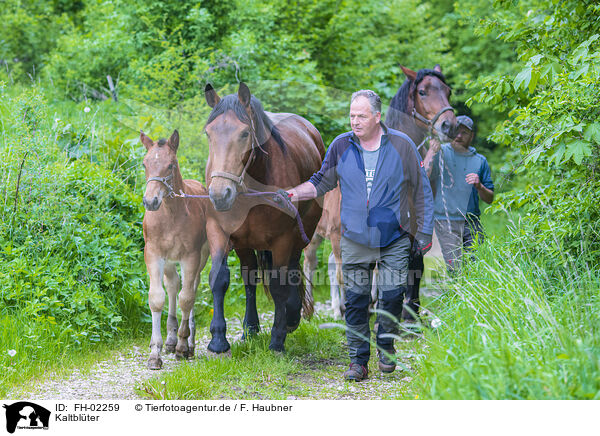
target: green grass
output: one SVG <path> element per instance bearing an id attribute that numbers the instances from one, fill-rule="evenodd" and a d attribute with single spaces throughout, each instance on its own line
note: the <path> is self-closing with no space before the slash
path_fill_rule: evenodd
<path id="1" fill-rule="evenodd" d="M 534 239 L 529 237 L 517 251 L 514 244 L 497 239 L 481 247 L 477 253 L 478 260 L 470 264 L 463 274 L 444 284 L 446 292 L 430 307 L 443 322 L 439 328 L 426 331 L 428 352 L 420 361 L 416 385 L 421 398 L 438 399 L 600 399 L 600 278 L 592 268 L 575 259 L 559 268 L 552 267 L 554 260 L 531 256 Z"/>
<path id="2" fill-rule="evenodd" d="M 267 331 L 248 341 L 232 343 L 232 357 L 210 358 L 200 358 L 195 361 L 181 365 L 175 370 L 143 384 L 140 388 L 141 395 L 156 399 L 285 399 L 291 396 L 303 396 L 305 379 L 296 377 L 305 373 L 308 365 L 313 372 L 321 370 L 331 363 L 343 360 L 344 356 L 342 335 L 339 331 L 318 329 L 318 319 L 309 323 L 303 322 L 297 331 L 287 337 L 285 353 L 274 353 L 268 349 L 270 335 Z"/>

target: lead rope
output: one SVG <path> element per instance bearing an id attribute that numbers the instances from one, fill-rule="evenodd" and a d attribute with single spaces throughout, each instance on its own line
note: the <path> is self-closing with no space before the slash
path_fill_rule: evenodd
<path id="1" fill-rule="evenodd" d="M 238 195 L 252 197 L 267 196 L 278 197 L 282 199 L 282 204 L 281 204 L 275 200 L 269 199 L 265 199 L 269 205 L 282 209 L 291 211 L 294 216 L 298 225 L 299 231 L 305 244 L 309 244 L 310 240 L 305 231 L 298 209 L 293 204 L 290 199 L 285 197 L 282 193 L 276 192 L 265 192 L 250 189 L 246 192 L 239 193 Z M 211 197 L 208 195 L 193 195 L 185 193 L 181 190 L 179 194 L 174 193 L 174 197 L 187 198 L 195 198 L 204 199 Z"/>

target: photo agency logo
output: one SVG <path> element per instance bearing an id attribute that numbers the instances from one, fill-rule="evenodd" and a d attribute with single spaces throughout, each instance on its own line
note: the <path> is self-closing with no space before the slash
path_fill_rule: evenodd
<path id="1" fill-rule="evenodd" d="M 22 401 L 14 403 L 11 405 L 2 405 L 6 410 L 6 428 L 9 433 L 14 433 L 16 429 L 42 429 L 47 430 L 49 425 L 50 416 L 51 412 L 45 408 L 34 403 Z"/>

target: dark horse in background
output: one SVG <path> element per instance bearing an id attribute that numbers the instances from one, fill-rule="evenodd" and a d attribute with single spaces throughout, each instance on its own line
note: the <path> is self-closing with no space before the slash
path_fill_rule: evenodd
<path id="1" fill-rule="evenodd" d="M 386 116 L 386 125 L 391 128 L 402 131 L 410 137 L 417 146 L 420 154 L 423 158 L 427 151 L 426 144 L 428 137 L 438 136 L 442 142 L 447 142 L 453 137 L 456 126 L 456 118 L 453 110 L 449 103 L 451 92 L 440 66 L 436 65 L 433 69 L 422 69 L 417 72 L 401 66 L 406 78 L 403 84 L 391 101 Z M 423 255 L 414 247 L 414 241 L 409 262 L 409 273 L 407 291 L 402 319 L 408 321 L 414 320 L 414 315 L 418 314 L 419 304 L 419 292 L 420 282 L 424 269 Z M 412 236 L 416 233 L 416 216 L 412 213 L 410 217 Z"/>
<path id="2" fill-rule="evenodd" d="M 245 84 L 241 82 L 237 94 L 228 95 L 221 99 L 211 85 L 205 87 L 206 101 L 212 109 L 205 127 L 209 145 L 209 155 L 206 171 L 206 178 L 211 204 L 206 208 L 207 234 L 212 262 L 209 278 L 214 300 L 214 313 L 210 328 L 212 336 L 208 349 L 214 353 L 225 353 L 231 348 L 226 338 L 226 324 L 224 316 L 224 297 L 229 284 L 230 274 L 227 264 L 227 256 L 232 246 L 239 258 L 246 291 L 246 311 L 243 325 L 245 334 L 258 332 L 260 328 L 256 305 L 256 284 L 260 262 L 264 286 L 273 298 L 275 309 L 269 349 L 283 351 L 287 333 L 294 331 L 300 322 L 303 305 L 305 318 L 311 316 L 313 302 L 307 300 L 299 264 L 302 251 L 305 245 L 295 214 L 286 209 L 275 207 L 272 200 L 275 191 L 297 185 L 306 180 L 321 167 L 325 149 L 320 134 L 315 127 L 302 117 L 294 114 L 265 112 L 260 101 L 253 96 Z M 297 207 L 307 238 L 311 238 L 323 211 L 316 200 L 298 202 Z M 260 193 L 271 193 L 267 196 Z"/>

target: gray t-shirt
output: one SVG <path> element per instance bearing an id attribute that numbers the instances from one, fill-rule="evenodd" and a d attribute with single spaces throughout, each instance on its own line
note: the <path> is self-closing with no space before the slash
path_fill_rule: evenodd
<path id="1" fill-rule="evenodd" d="M 361 147 L 365 168 L 365 174 L 367 189 L 367 199 L 369 198 L 375 175 L 375 172 L 379 154 L 380 147 L 373 151 L 368 151 Z"/>

